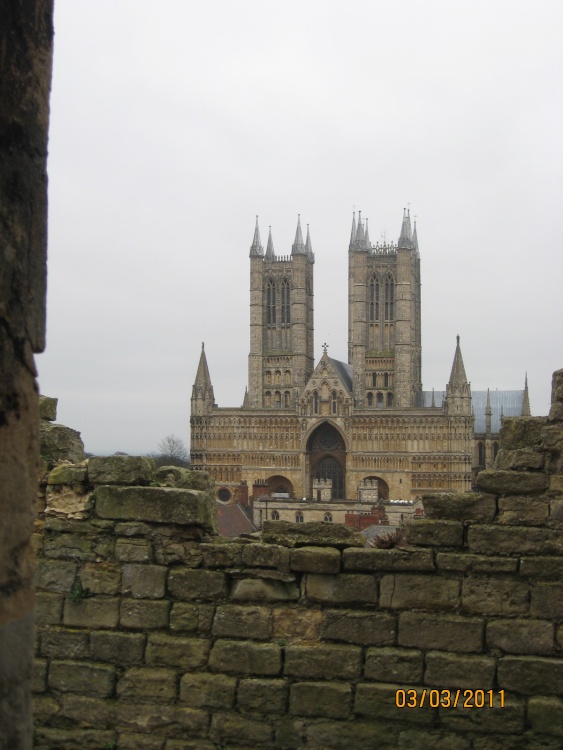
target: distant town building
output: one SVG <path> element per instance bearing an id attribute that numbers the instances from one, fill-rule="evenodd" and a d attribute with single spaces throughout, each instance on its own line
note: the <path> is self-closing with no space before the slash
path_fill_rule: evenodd
<path id="1" fill-rule="evenodd" d="M 353 217 L 349 249 L 348 362 L 329 357 L 327 344 L 316 366 L 314 361 L 313 288 L 315 262 L 308 225 L 304 241 L 299 218 L 290 255 L 275 255 L 271 229 L 264 253 L 257 220 L 250 252 L 250 346 L 247 389 L 240 408 L 217 407 L 203 345 L 191 399 L 191 467 L 208 471 L 214 481 L 219 502 L 254 506 L 254 522 L 258 527 L 265 520 L 353 522 L 352 516 L 366 516 L 354 524 L 358 529 L 365 523 L 399 524 L 415 512 L 423 493 L 433 491 L 465 491 L 471 488 L 473 473 L 492 464 L 497 453 L 501 417 L 530 414 L 527 379 L 523 391 L 470 391 L 458 337 L 450 377 L 444 391 L 423 390 L 421 379 L 421 295 L 420 258 L 416 226 L 412 230 L 409 212 L 405 210 L 398 242 L 370 243 L 367 219 Z"/>

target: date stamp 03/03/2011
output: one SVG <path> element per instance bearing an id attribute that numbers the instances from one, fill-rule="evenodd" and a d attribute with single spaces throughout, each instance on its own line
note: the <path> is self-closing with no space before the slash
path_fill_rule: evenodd
<path id="1" fill-rule="evenodd" d="M 483 708 L 505 707 L 505 690 L 481 690 L 468 689 L 464 690 L 411 689 L 406 690 L 400 689 L 395 692 L 395 705 L 399 708 L 414 708 L 431 707 L 476 709 Z"/>

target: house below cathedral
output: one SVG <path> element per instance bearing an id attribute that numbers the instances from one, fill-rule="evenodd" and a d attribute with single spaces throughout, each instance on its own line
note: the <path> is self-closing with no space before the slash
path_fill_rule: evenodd
<path id="1" fill-rule="evenodd" d="M 398 243 L 371 244 L 366 219 L 353 217 L 349 254 L 348 362 L 329 357 L 327 345 L 315 366 L 313 336 L 314 258 L 309 230 L 304 241 L 299 218 L 291 255 L 277 256 L 270 232 L 264 253 L 257 221 L 250 253 L 250 345 L 247 390 L 241 407 L 217 407 L 203 346 L 191 399 L 191 459 L 193 468 L 207 470 L 215 482 L 219 502 L 236 503 L 254 508 L 254 521 L 259 527 L 264 520 L 323 521 L 346 523 L 359 528 L 369 523 L 398 523 L 417 511 L 423 492 L 470 490 L 475 472 L 493 463 L 498 447 L 501 417 L 530 414 L 527 380 L 523 391 L 470 391 L 458 337 L 450 377 L 444 391 L 423 391 L 421 379 L 421 301 L 420 258 L 416 227 L 412 230 L 409 213 L 405 211 Z"/>

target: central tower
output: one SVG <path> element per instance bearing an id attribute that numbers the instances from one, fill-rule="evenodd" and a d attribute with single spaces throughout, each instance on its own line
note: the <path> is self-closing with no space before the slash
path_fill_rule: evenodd
<path id="1" fill-rule="evenodd" d="M 256 409 L 269 408 L 294 410 L 300 391 L 305 385 L 314 368 L 313 277 L 314 255 L 312 251 L 309 228 L 304 242 L 299 216 L 291 255 L 276 257 L 270 228 L 265 255 L 261 243 L 257 216 L 253 240 L 250 250 L 250 344 L 247 407 Z"/>
<path id="2" fill-rule="evenodd" d="M 389 407 L 406 408 L 416 405 L 416 394 L 422 389 L 421 378 L 420 261 L 416 231 L 412 232 L 409 212 L 405 210 L 398 244 L 388 243 L 372 245 L 369 238 L 367 219 L 363 223 L 360 212 L 357 225 L 354 213 L 349 251 L 348 361 L 354 372 L 353 387 L 355 407 L 361 409 Z"/>

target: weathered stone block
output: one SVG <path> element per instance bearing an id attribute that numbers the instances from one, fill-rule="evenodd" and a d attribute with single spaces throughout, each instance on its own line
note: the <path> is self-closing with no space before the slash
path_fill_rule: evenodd
<path id="1" fill-rule="evenodd" d="M 208 639 L 174 636 L 159 634 L 149 634 L 145 657 L 146 665 L 168 666 L 188 670 L 201 669 L 206 665 L 211 645 Z"/>
<path id="2" fill-rule="evenodd" d="M 39 415 L 40 419 L 53 422 L 56 421 L 57 415 L 57 408 L 58 400 L 57 398 L 40 395 L 39 398 Z"/>
<path id="3" fill-rule="evenodd" d="M 398 648 L 386 647 L 382 648 L 370 648 L 367 652 L 364 670 L 365 679 L 375 680 L 379 682 L 404 683 L 418 684 L 422 681 L 423 669 L 423 655 L 421 651 Z"/>
<path id="4" fill-rule="evenodd" d="M 233 677 L 221 674 L 195 673 L 189 673 L 182 677 L 180 685 L 180 700 L 188 705 L 196 708 L 213 709 L 231 709 L 234 704 L 237 679 Z"/>
<path id="5" fill-rule="evenodd" d="M 415 709 L 399 708 L 396 703 L 396 690 L 405 689 L 405 685 L 381 683 L 365 683 L 357 685 L 354 707 L 355 713 L 366 716 L 371 716 L 377 719 L 390 719 L 402 722 L 412 722 L 420 724 L 429 725 L 433 723 L 437 712 L 435 708 L 431 708 L 429 702 Z"/>
<path id="6" fill-rule="evenodd" d="M 375 576 L 360 574 L 343 574 L 331 576 L 309 573 L 303 577 L 302 585 L 307 600 L 331 604 L 376 603 L 377 599 L 377 589 Z"/>
<path id="7" fill-rule="evenodd" d="M 98 555 L 94 549 L 95 543 L 95 537 L 91 535 L 65 533 L 67 534 L 51 534 L 44 538 L 44 554 L 46 558 L 64 559 L 68 559 L 84 561 L 93 561 L 97 559 Z"/>
<path id="8" fill-rule="evenodd" d="M 122 600 L 120 608 L 120 625 L 124 628 L 145 630 L 163 628 L 167 627 L 169 622 L 170 602 L 166 601 L 130 600 Z"/>
<path id="9" fill-rule="evenodd" d="M 298 571 L 325 574 L 335 574 L 340 572 L 341 554 L 339 550 L 333 548 L 311 547 L 306 546 L 291 550 L 290 569 Z"/>
<path id="10" fill-rule="evenodd" d="M 152 561 L 152 547 L 150 541 L 146 539 L 129 538 L 127 539 L 117 539 L 115 546 L 115 559 L 121 562 L 128 562 L 147 563 Z"/>
<path id="11" fill-rule="evenodd" d="M 549 507 L 549 511 L 550 519 L 555 525 L 560 526 L 563 522 L 563 498 L 558 497 L 550 500 Z"/>
<path id="12" fill-rule="evenodd" d="M 554 628 L 552 623 L 541 620 L 524 620 L 510 619 L 508 620 L 494 620 L 487 623 L 486 634 L 486 642 L 489 648 L 498 648 L 510 654 L 531 654 L 546 655 L 554 652 Z"/>
<path id="13" fill-rule="evenodd" d="M 419 520 L 408 522 L 405 527 L 405 535 L 407 542 L 414 545 L 429 546 L 452 546 L 454 547 L 463 545 L 463 525 L 461 521 L 419 519 Z"/>
<path id="14" fill-rule="evenodd" d="M 153 737 L 137 733 L 120 733 L 119 738 L 119 750 L 163 750 L 165 739 L 164 737 Z M 180 750 L 180 746 L 176 749 Z"/>
<path id="15" fill-rule="evenodd" d="M 115 524 L 115 534 L 119 536 L 132 537 L 136 536 L 147 537 L 154 529 L 151 525 L 141 522 L 119 522 Z"/>
<path id="16" fill-rule="evenodd" d="M 56 560 L 37 560 L 35 576 L 35 585 L 37 589 L 45 591 L 68 594 L 75 580 L 77 566 L 75 562 Z"/>
<path id="17" fill-rule="evenodd" d="M 520 560 L 519 571 L 520 575 L 530 578 L 546 578 L 551 580 L 563 578 L 563 559 L 556 557 L 527 557 Z"/>
<path id="18" fill-rule="evenodd" d="M 64 692 L 70 692 L 93 696 L 106 697 L 112 695 L 115 679 L 115 668 L 111 666 L 74 661 L 57 661 L 53 660 L 50 664 L 48 682 L 50 688 Z"/>
<path id="19" fill-rule="evenodd" d="M 503 525 L 540 526 L 544 525 L 547 521 L 549 516 L 549 503 L 548 499 L 544 497 L 526 496 L 518 496 L 516 497 L 501 497 L 498 502 L 499 508 L 499 512 L 495 522 Z"/>
<path id="20" fill-rule="evenodd" d="M 120 585 L 121 571 L 121 566 L 114 563 L 106 562 L 97 562 L 95 563 L 86 563 L 81 570 L 80 577 L 82 582 L 83 588 L 93 594 L 101 594 L 114 595 L 118 593 Z"/>
<path id="21" fill-rule="evenodd" d="M 125 665 L 138 663 L 143 660 L 146 638 L 145 634 L 108 631 L 92 631 L 90 638 L 90 656 L 93 660 Z"/>
<path id="22" fill-rule="evenodd" d="M 259 640 L 268 640 L 272 635 L 272 612 L 265 607 L 228 605 L 217 607 L 213 624 L 213 635 L 217 637 L 248 638 Z"/>
<path id="23" fill-rule="evenodd" d="M 318 640 L 320 637 L 322 614 L 320 610 L 288 608 L 277 608 L 273 610 L 273 619 L 274 637 L 280 639 Z"/>
<path id="24" fill-rule="evenodd" d="M 101 518 L 189 525 L 201 527 L 212 533 L 216 532 L 215 508 L 208 494 L 201 491 L 170 488 L 114 486 L 104 485 L 97 488 L 95 494 L 95 511 Z"/>
<path id="25" fill-rule="evenodd" d="M 57 462 L 63 460 L 73 463 L 79 463 L 85 459 L 84 450 L 84 445 L 79 432 L 65 426 L 44 420 L 40 421 L 40 446 L 41 456 L 51 461 Z"/>
<path id="26" fill-rule="evenodd" d="M 140 732 L 147 732 L 155 734 L 164 730 L 166 733 L 175 723 L 175 708 L 164 704 L 152 705 L 150 701 L 133 702 L 117 701 L 115 709 L 116 716 L 115 723 L 122 728 Z"/>
<path id="27" fill-rule="evenodd" d="M 31 682 L 31 688 L 32 692 L 37 693 L 45 692 L 47 685 L 47 659 L 35 658 L 33 664 L 33 668 Z"/>
<path id="28" fill-rule="evenodd" d="M 349 683 L 329 682 L 298 682 L 291 685 L 289 707 L 289 714 L 302 716 L 346 719 L 350 713 L 352 696 L 351 687 Z"/>
<path id="29" fill-rule="evenodd" d="M 501 688 L 512 691 L 528 694 L 551 695 L 563 695 L 563 659 L 526 656 L 506 656 L 498 660 L 498 683 Z"/>
<path id="30" fill-rule="evenodd" d="M 531 615 L 536 617 L 554 620 L 563 620 L 563 586 L 559 583 L 541 583 L 532 584 L 531 593 L 531 600 L 530 611 Z"/>
<path id="31" fill-rule="evenodd" d="M 423 550 L 405 547 L 386 549 L 368 548 L 364 549 L 350 548 L 342 552 L 343 567 L 345 571 L 429 571 L 434 569 L 433 555 L 431 550 Z"/>
<path id="32" fill-rule="evenodd" d="M 412 608 L 442 610 L 454 609 L 459 604 L 459 593 L 460 585 L 458 580 L 426 575 L 397 574 L 384 576 L 381 580 L 380 587 L 380 607 L 399 609 Z"/>
<path id="33" fill-rule="evenodd" d="M 44 625 L 56 625 L 62 622 L 63 603 L 64 599 L 61 594 L 42 592 L 37 592 L 35 599 L 35 617 L 37 626 Z"/>
<path id="34" fill-rule="evenodd" d="M 240 566 L 242 561 L 242 553 L 243 545 L 234 543 L 225 543 L 221 544 L 218 542 L 214 544 L 201 544 L 200 548 L 203 553 L 204 566 L 207 568 L 224 568 Z"/>
<path id="35" fill-rule="evenodd" d="M 88 518 L 91 514 L 93 506 L 92 493 L 88 493 L 85 485 L 75 484 L 71 486 L 63 485 L 49 485 L 46 490 L 45 505 L 44 512 L 50 516 L 59 516 L 65 519 L 79 519 Z"/>
<path id="36" fill-rule="evenodd" d="M 255 543 L 243 546 L 242 555 L 242 560 L 245 566 L 254 567 L 274 568 L 281 571 L 288 571 L 289 567 L 290 553 L 288 548 L 273 544 L 266 544 Z"/>
<path id="37" fill-rule="evenodd" d="M 425 662 L 426 666 L 424 677 L 424 684 L 434 686 L 465 689 L 493 689 L 496 663 L 494 658 L 485 656 L 465 656 L 435 651 L 431 651 L 426 654 Z"/>
<path id="38" fill-rule="evenodd" d="M 335 610 L 323 610 L 322 617 L 321 636 L 323 640 L 334 640 L 365 645 L 391 645 L 395 643 L 397 627 L 396 615 L 380 612 L 360 612 L 349 610 L 339 609 Z"/>
<path id="39" fill-rule="evenodd" d="M 462 589 L 462 607 L 464 611 L 473 614 L 490 614 L 494 615 L 503 614 L 522 614 L 528 612 L 529 602 L 529 588 L 527 584 L 509 580 L 499 579 L 464 579 Z"/>
<path id="40" fill-rule="evenodd" d="M 111 456 L 96 456 L 88 459 L 88 476 L 90 484 L 101 485 L 145 485 L 154 479 L 156 464 L 153 458 L 119 455 Z"/>
<path id="41" fill-rule="evenodd" d="M 119 618 L 119 599 L 115 597 L 99 596 L 95 597 L 83 599 L 79 601 L 66 600 L 64 606 L 63 623 L 67 626 L 73 627 L 96 628 L 112 628 L 117 626 Z"/>
<path id="42" fill-rule="evenodd" d="M 541 448 L 552 453 L 560 453 L 563 448 L 563 431 L 560 424 L 547 424 L 542 431 L 542 437 Z M 559 409 L 555 409 L 554 413 L 555 419 L 561 413 Z"/>
<path id="43" fill-rule="evenodd" d="M 546 555 L 563 555 L 563 537 L 559 531 L 551 529 L 520 527 L 504 527 L 497 525 L 478 525 L 468 528 L 468 542 L 470 551 L 480 554 L 515 554 Z"/>
<path id="44" fill-rule="evenodd" d="M 522 494 L 536 494 L 545 490 L 547 486 L 547 480 L 545 474 L 537 472 L 527 472 L 505 471 L 493 469 L 487 469 L 477 474 L 476 487 L 480 490 L 501 495 Z"/>
<path id="45" fill-rule="evenodd" d="M 42 695 L 35 693 L 31 698 L 31 704 L 34 720 L 36 723 L 40 723 L 45 720 L 49 720 L 56 716 L 60 713 L 60 703 L 52 697 L 48 695 Z"/>
<path id="46" fill-rule="evenodd" d="M 215 713 L 212 718 L 209 733 L 209 737 L 217 743 L 216 747 L 221 745 L 228 747 L 233 742 L 240 747 L 241 743 L 247 743 L 247 748 L 251 748 L 270 745 L 273 732 L 273 728 L 263 720 L 259 721 L 234 714 L 227 714 Z M 247 749 L 243 745 L 243 750 Z"/>
<path id="47" fill-rule="evenodd" d="M 225 574 L 221 572 L 196 569 L 188 569 L 178 568 L 170 571 L 168 578 L 168 589 L 171 595 L 179 599 L 189 600 L 194 599 L 220 599 L 225 597 L 227 593 L 227 580 Z"/>
<path id="48" fill-rule="evenodd" d="M 544 417 L 515 417 L 502 420 L 500 435 L 501 435 L 501 448 L 509 450 L 513 450 L 540 446 L 541 440 L 541 432 L 547 421 Z"/>
<path id="49" fill-rule="evenodd" d="M 237 694 L 237 704 L 239 708 L 245 711 L 255 711 L 266 715 L 277 714 L 284 714 L 286 710 L 287 698 L 289 686 L 287 680 L 273 679 L 266 680 L 262 679 L 241 679 Z"/>
<path id="50" fill-rule="evenodd" d="M 116 734 L 114 730 L 107 730 L 87 729 L 83 728 L 75 729 L 52 728 L 46 727 L 37 727 L 34 731 L 34 735 L 36 746 L 40 747 L 57 748 L 57 750 L 73 750 L 76 748 L 83 750 L 96 750 L 97 748 L 110 747 L 115 744 Z"/>
<path id="51" fill-rule="evenodd" d="M 199 633 L 210 634 L 215 609 L 212 605 L 176 602 L 173 603 L 170 615 L 170 630 L 174 632 L 195 632 Z"/>
<path id="52" fill-rule="evenodd" d="M 409 729 L 400 732 L 398 747 L 402 750 L 471 750 L 473 746 L 470 739 L 452 733 L 448 733 L 437 731 L 426 731 L 417 727 L 416 729 Z M 506 744 L 504 744 L 502 750 L 506 750 Z M 494 750 L 490 746 L 487 750 Z M 503 742 L 506 740 L 503 736 Z"/>
<path id="53" fill-rule="evenodd" d="M 496 497 L 490 494 L 473 492 L 459 493 L 445 493 L 426 494 L 422 497 L 426 518 L 433 519 L 459 521 L 477 521 L 483 523 L 491 523 L 496 515 Z"/>
<path id="54" fill-rule="evenodd" d="M 176 672 L 171 669 L 148 667 L 132 667 L 126 671 L 122 678 L 117 682 L 117 696 L 124 698 L 140 700 L 146 700 L 152 703 L 165 703 L 172 700 L 176 697 Z"/>
<path id="55" fill-rule="evenodd" d="M 359 646 L 337 645 L 324 645 L 315 646 L 301 645 L 290 645 L 286 647 L 285 658 L 284 675 L 299 677 L 309 679 L 353 679 L 359 677 L 361 673 L 362 651 Z"/>
<path id="56" fill-rule="evenodd" d="M 528 702 L 528 720 L 535 731 L 541 734 L 545 734 L 552 735 L 563 738 L 563 699 L 555 697 L 546 697 L 539 696 L 535 697 L 531 697 Z"/>
<path id="57" fill-rule="evenodd" d="M 280 647 L 275 644 L 270 644 L 218 639 L 214 644 L 209 657 L 209 669 L 213 672 L 225 672 L 246 675 L 250 674 L 263 675 L 278 675 L 282 667 Z"/>
<path id="58" fill-rule="evenodd" d="M 399 626 L 398 643 L 402 646 L 467 653 L 480 653 L 483 648 L 484 621 L 480 618 L 475 618 L 417 613 L 413 612 L 404 612 L 399 615 Z"/>
<path id="59" fill-rule="evenodd" d="M 498 470 L 510 470 L 514 471 L 525 470 L 538 470 L 543 468 L 544 464 L 544 458 L 543 454 L 530 448 L 523 448 L 514 450 L 500 449 L 495 460 L 494 468 Z"/>
<path id="60" fill-rule="evenodd" d="M 237 579 L 232 582 L 231 599 L 242 601 L 272 602 L 277 601 L 297 600 L 300 595 L 299 589 L 295 583 L 276 580 L 272 579 L 254 578 Z"/>
<path id="61" fill-rule="evenodd" d="M 350 748 L 354 750 L 391 750 L 398 746 L 399 723 L 393 724 L 387 721 L 381 721 L 373 720 L 364 722 L 357 719 L 352 722 L 336 721 L 332 720 L 312 722 L 307 724 L 307 741 L 316 750 L 346 750 Z"/>
<path id="62" fill-rule="evenodd" d="M 87 481 L 87 467 L 83 465 L 61 464 L 52 469 L 48 476 L 47 483 L 50 485 L 66 485 L 85 484 Z"/>
<path id="63" fill-rule="evenodd" d="M 501 573 L 516 573 L 518 568 L 518 560 L 514 558 L 490 557 L 472 554 L 449 552 L 441 552 L 436 555 L 436 564 L 439 571 L 492 574 Z"/>
<path id="64" fill-rule="evenodd" d="M 525 701 L 509 695 L 505 697 L 503 708 L 498 701 L 498 695 L 494 694 L 497 701 L 492 708 L 474 709 L 464 708 L 460 699 L 457 708 L 450 707 L 439 709 L 440 722 L 443 727 L 462 733 L 473 731 L 481 733 L 489 733 L 493 735 L 518 735 L 523 732 L 525 725 Z M 510 747 L 504 737 L 501 741 L 499 750 Z M 477 745 L 481 750 L 485 750 L 487 743 Z M 523 750 L 529 748 L 531 745 L 522 745 Z M 520 743 L 520 738 L 517 738 L 516 742 Z"/>
<path id="65" fill-rule="evenodd" d="M 207 472 L 187 469 L 183 467 L 167 466 L 157 468 L 155 476 L 157 481 L 164 486 L 174 487 L 184 489 L 192 489 L 199 490 L 214 493 L 214 484 Z"/>
<path id="66" fill-rule="evenodd" d="M 80 726 L 84 726 L 100 728 L 110 728 L 114 726 L 116 720 L 115 701 L 101 698 L 89 697 L 66 692 L 62 697 L 62 705 L 61 716 L 80 723 Z"/>
<path id="67" fill-rule="evenodd" d="M 76 630 L 65 628 L 43 628 L 40 632 L 40 652 L 42 656 L 58 659 L 79 659 L 88 658 L 89 652 L 89 632 L 85 630 Z"/>
<path id="68" fill-rule="evenodd" d="M 364 536 L 340 524 L 331 524 L 319 522 L 310 522 L 298 524 L 285 521 L 265 521 L 263 525 L 262 541 L 267 544 L 276 544 L 286 547 L 315 546 L 328 547 L 332 546 L 338 549 L 344 549 L 348 547 L 364 547 L 366 540 Z"/>
<path id="69" fill-rule="evenodd" d="M 164 597 L 167 568 L 163 566 L 149 565 L 124 565 L 122 577 L 122 594 L 126 595 L 130 595 L 135 598 L 154 599 L 158 599 Z"/>

